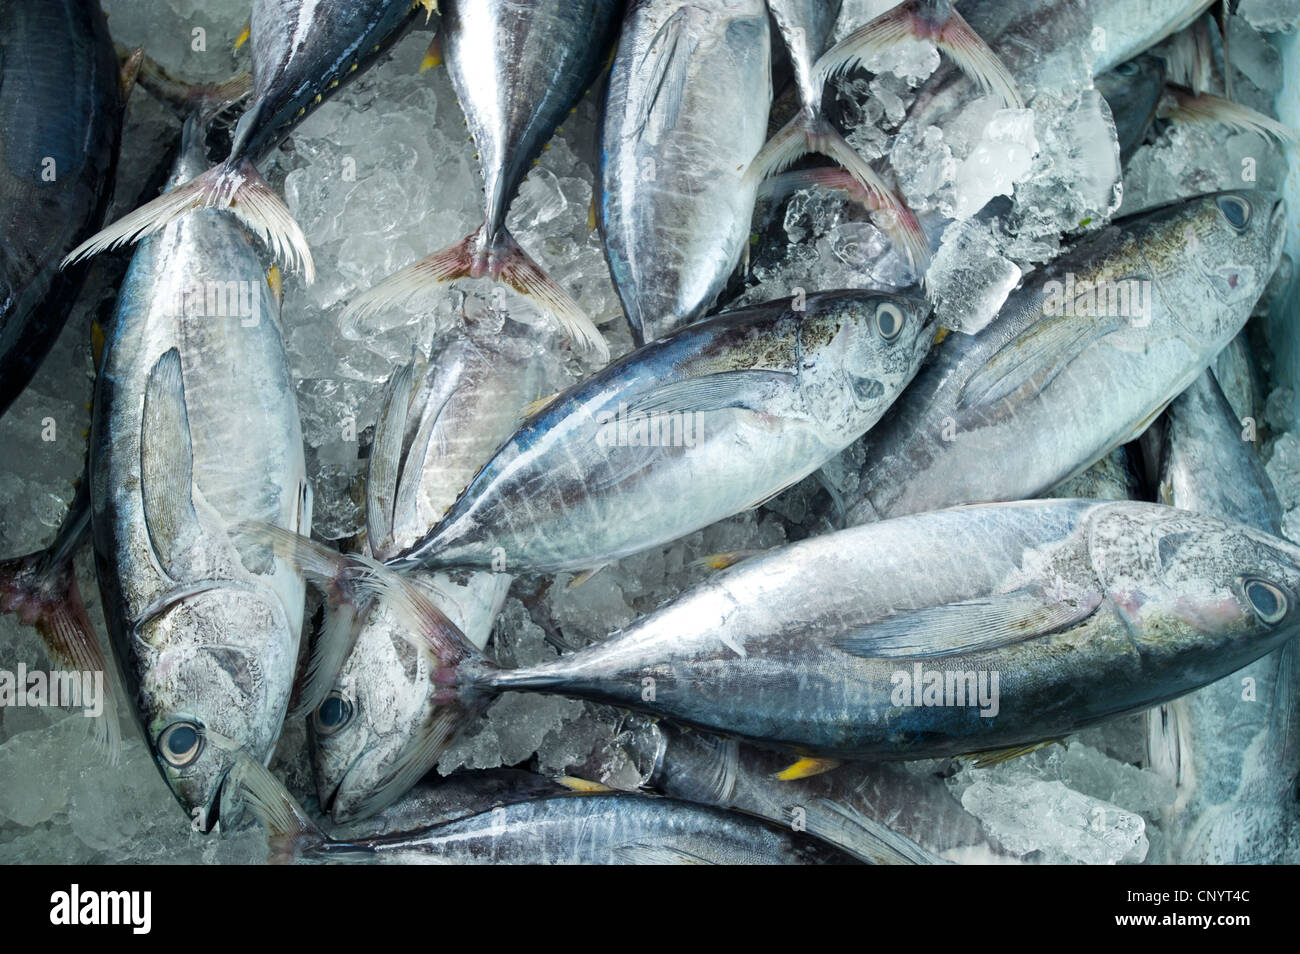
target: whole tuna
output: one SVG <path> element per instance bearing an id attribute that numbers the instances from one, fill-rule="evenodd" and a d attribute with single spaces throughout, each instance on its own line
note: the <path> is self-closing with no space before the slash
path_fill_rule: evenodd
<path id="1" fill-rule="evenodd" d="M 684 802 L 632 794 L 561 795 L 508 803 L 488 811 L 407 833 L 335 840 L 324 835 L 265 768 L 245 761 L 239 779 L 253 809 L 268 827 L 273 853 L 281 858 L 299 855 L 332 859 L 342 856 L 393 860 L 398 863 L 452 864 L 613 865 L 644 864 L 854 864 L 854 858 L 814 839 L 742 815 Z"/>
<path id="2" fill-rule="evenodd" d="M 1200 374 L 1243 325 L 1280 259 L 1285 213 L 1280 200 L 1262 191 L 1204 196 L 1125 219 L 1063 255 L 1013 293 L 997 317 L 976 335 L 952 334 L 866 442 L 866 460 L 857 489 L 845 498 L 852 523 L 963 504 L 1036 497 L 1143 432 L 1164 407 Z"/>
<path id="3" fill-rule="evenodd" d="M 1295 658 L 1300 645 L 1294 640 L 1225 678 L 1148 713 L 1148 757 L 1152 766 L 1176 783 L 1177 799 L 1164 813 L 1162 827 L 1168 832 L 1169 860 L 1178 863 L 1240 864 L 1267 861 L 1284 851 L 1300 763 L 1300 669 Z M 1270 481 L 1243 424 L 1232 411 L 1213 376 L 1207 371 L 1171 405 L 1165 420 L 1160 498 L 1175 506 L 1221 516 L 1280 536 L 1282 510 Z"/>
<path id="4" fill-rule="evenodd" d="M 1300 627 L 1295 595 L 1300 584 L 1300 548 L 1258 530 L 1156 504 L 1066 500 L 965 507 L 905 517 L 816 537 L 752 558 L 696 587 L 606 640 L 547 663 L 513 670 L 496 667 L 463 639 L 446 617 L 397 574 L 377 567 L 369 581 L 438 658 L 432 678 L 467 720 L 504 691 L 549 692 L 639 710 L 711 731 L 814 757 L 917 759 L 1014 748 L 1058 738 L 1115 715 L 1149 707 L 1200 687 L 1285 644 Z"/>
<path id="5" fill-rule="evenodd" d="M 521 334 L 509 325 L 498 333 L 473 327 L 443 348 L 417 380 L 409 367 L 396 375 L 376 431 L 368 484 L 368 533 L 372 554 L 381 560 L 414 543 L 438 521 L 481 466 L 514 429 L 526 404 L 554 391 L 563 375 L 557 358 L 543 349 L 532 334 Z M 336 601 L 330 612 L 338 616 L 322 638 L 316 659 L 347 656 L 341 667 L 321 671 L 322 697 L 304 702 L 316 709 L 312 718 L 313 760 L 321 805 L 337 823 L 370 814 L 389 804 L 427 772 L 448 731 L 437 697 L 439 689 L 429 681 L 429 655 L 405 639 L 400 622 L 381 603 Z M 476 646 L 484 646 L 511 580 L 509 574 L 486 571 L 413 572 L 410 576 Z"/>
<path id="6" fill-rule="evenodd" d="M 59 263 L 63 256 L 101 225 L 112 196 L 124 108 L 116 56 L 98 0 L 13 0 L 0 6 L 0 220 L 5 242 L 0 274 L 0 414 L 4 413 L 33 377 L 60 332 L 84 278 L 84 268 L 60 274 Z"/>
<path id="7" fill-rule="evenodd" d="M 279 304 L 251 242 L 232 217 L 220 211 L 206 211 L 170 225 L 141 244 L 126 276 L 96 390 L 90 456 L 92 523 L 97 572 L 114 651 L 145 737 L 170 788 L 200 830 L 208 830 L 216 818 L 221 787 L 240 750 L 259 760 L 269 759 L 288 705 L 304 607 L 304 581 L 297 571 L 261 545 L 237 545 L 230 532 L 240 521 L 254 519 L 305 534 L 310 532 L 310 497 L 294 390 L 278 327 Z M 202 140 L 191 123 L 172 182 L 173 189 L 204 167 Z"/>
<path id="8" fill-rule="evenodd" d="M 448 514 L 429 534 L 388 563 L 403 568 L 462 566 L 518 570 L 588 569 L 678 538 L 728 516 L 756 506 L 811 473 L 873 425 L 911 379 L 932 340 L 933 326 L 928 304 L 920 298 L 856 291 L 827 293 L 740 310 L 692 325 L 635 351 L 562 394 L 524 423 L 469 485 Z"/>

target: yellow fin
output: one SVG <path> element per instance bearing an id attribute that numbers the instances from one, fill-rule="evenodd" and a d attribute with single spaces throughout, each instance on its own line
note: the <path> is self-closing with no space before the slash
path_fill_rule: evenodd
<path id="1" fill-rule="evenodd" d="M 936 346 L 940 344 L 945 340 L 949 333 L 949 329 L 945 328 L 940 328 L 936 333 L 932 345 Z"/>
<path id="2" fill-rule="evenodd" d="M 984 768 L 1000 764 L 1029 754 L 1037 750 L 1059 743 L 1063 748 L 1067 747 L 1065 739 L 1048 739 L 1040 742 L 1000 749 L 968 753 L 960 757 L 969 760 L 974 760 L 974 768 Z"/>
<path id="3" fill-rule="evenodd" d="M 559 784 L 575 792 L 586 793 L 600 793 L 614 791 L 610 787 L 603 784 L 571 776 L 563 776 L 556 779 Z"/>
<path id="4" fill-rule="evenodd" d="M 416 0 L 413 4 L 412 9 L 418 6 L 423 6 L 426 11 L 426 18 L 425 22 L 428 23 L 434 13 L 439 13 L 439 0 Z"/>
<path id="5" fill-rule="evenodd" d="M 520 411 L 520 420 L 527 420 L 539 413 L 551 404 L 558 397 L 561 392 L 556 392 L 528 403 Z"/>
<path id="6" fill-rule="evenodd" d="M 740 549 L 742 550 L 729 551 L 706 555 L 693 561 L 693 565 L 706 567 L 715 570 L 721 570 L 729 568 L 747 558 L 764 551 L 757 549 Z"/>
<path id="7" fill-rule="evenodd" d="M 267 275 L 267 282 L 278 302 L 282 302 L 283 295 L 282 282 L 282 276 L 277 264 L 272 264 Z"/>
<path id="8" fill-rule="evenodd" d="M 782 771 L 775 773 L 773 777 L 779 781 L 794 781 L 813 777 L 835 769 L 843 763 L 839 760 L 806 757 L 800 759 Z"/>
<path id="9" fill-rule="evenodd" d="M 91 341 L 93 365 L 97 372 L 101 365 L 106 343 L 104 330 L 98 321 L 93 321 L 91 325 Z"/>
<path id="10" fill-rule="evenodd" d="M 593 187 L 592 197 L 589 208 L 588 217 L 588 227 L 589 231 L 595 231 L 597 227 L 597 193 Z"/>
<path id="11" fill-rule="evenodd" d="M 586 583 L 604 567 L 604 563 L 600 565 L 580 572 L 573 577 L 567 585 L 566 589 L 574 589 Z"/>
<path id="12" fill-rule="evenodd" d="M 251 20 L 246 21 L 235 41 L 233 49 L 237 51 L 249 40 L 251 33 Z"/>
<path id="13" fill-rule="evenodd" d="M 443 53 L 440 34 L 435 34 L 429 45 L 419 67 L 419 72 L 422 73 L 442 65 L 443 61 Z"/>
<path id="14" fill-rule="evenodd" d="M 123 100 L 128 99 L 135 86 L 145 57 L 143 47 L 137 47 L 122 61 L 119 78 Z"/>

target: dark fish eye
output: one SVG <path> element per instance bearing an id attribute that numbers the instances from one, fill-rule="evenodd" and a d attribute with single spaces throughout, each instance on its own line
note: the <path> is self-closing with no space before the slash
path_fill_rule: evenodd
<path id="1" fill-rule="evenodd" d="M 352 703 L 337 690 L 333 690 L 326 696 L 317 709 L 316 717 L 318 726 L 322 732 L 331 733 L 340 729 L 351 720 L 354 710 Z"/>
<path id="2" fill-rule="evenodd" d="M 1217 204 L 1225 219 L 1234 230 L 1241 231 L 1245 229 L 1250 220 L 1252 212 L 1250 203 L 1245 199 L 1235 195 L 1226 195 L 1217 198 Z"/>
<path id="3" fill-rule="evenodd" d="M 1279 623 L 1287 615 L 1289 608 L 1289 601 L 1286 593 L 1276 586 L 1264 580 L 1249 578 L 1243 581 L 1243 591 L 1253 610 L 1262 622 L 1272 625 Z"/>
<path id="4" fill-rule="evenodd" d="M 180 768 L 193 763 L 202 751 L 204 742 L 202 725 L 189 721 L 175 722 L 165 728 L 159 736 L 157 746 L 160 753 L 166 762 L 173 767 Z"/>
<path id="5" fill-rule="evenodd" d="M 885 341 L 892 341 L 901 333 L 904 323 L 904 317 L 902 311 L 894 304 L 886 302 L 877 306 L 875 317 L 876 325 L 878 332 Z"/>
<path id="6" fill-rule="evenodd" d="M 1121 76 L 1132 76 L 1138 72 L 1138 67 L 1136 63 L 1130 60 L 1122 64 L 1115 68 L 1115 72 Z"/>

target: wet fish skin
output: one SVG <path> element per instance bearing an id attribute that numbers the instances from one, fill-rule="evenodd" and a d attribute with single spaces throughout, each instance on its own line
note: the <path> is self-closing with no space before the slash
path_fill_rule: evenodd
<path id="1" fill-rule="evenodd" d="M 440 5 L 444 58 L 480 157 L 485 182 L 486 238 L 490 243 L 504 227 L 510 204 L 537 156 L 604 63 L 623 5 L 623 0 L 445 0 Z M 582 42 L 573 42 L 574 35 L 582 35 Z"/>
<path id="2" fill-rule="evenodd" d="M 829 46 L 842 6 L 842 0 L 768 0 L 768 6 L 789 51 L 801 104 L 819 106 L 822 97 L 824 78 L 813 69 L 817 61 Z"/>
<path id="3" fill-rule="evenodd" d="M 1281 201 L 1267 194 L 1247 192 L 1204 196 L 1120 221 L 1097 237 L 1080 243 L 1013 293 L 998 316 L 976 335 L 953 334 L 868 438 L 860 486 L 846 498 L 849 520 L 854 523 L 968 503 L 1032 498 L 1079 472 L 1123 442 L 1133 438 L 1206 367 L 1240 329 L 1279 261 L 1285 214 Z M 1062 298 L 1071 275 L 1076 283 L 1105 279 L 1117 283 L 1136 278 L 1144 282 L 1151 316 L 1066 316 Z M 1251 210 L 1241 233 L 1226 218 L 1243 204 Z"/>
<path id="4" fill-rule="evenodd" d="M 1295 664 L 1300 645 L 1294 640 L 1233 674 L 1148 713 L 1148 756 L 1153 768 L 1169 777 L 1177 787 L 1177 800 L 1163 815 L 1172 861 L 1180 863 L 1254 863 L 1276 857 L 1284 842 L 1300 759 L 1300 668 Z M 1175 506 L 1232 519 L 1280 536 L 1282 508 L 1252 442 L 1243 439 L 1242 426 L 1209 370 L 1170 405 L 1166 416 L 1159 490 L 1161 499 Z M 1253 696 L 1246 698 L 1246 685 L 1252 686 Z"/>
<path id="5" fill-rule="evenodd" d="M 97 379 L 90 450 L 91 516 L 97 573 L 115 656 L 140 724 L 165 780 L 198 829 L 209 830 L 216 818 L 222 786 L 239 750 L 268 760 L 288 706 L 304 606 L 303 577 L 262 546 L 237 547 L 230 536 L 235 523 L 249 518 L 310 533 L 310 503 L 294 389 L 278 327 L 279 304 L 249 238 L 227 214 L 207 210 L 173 224 L 140 244 L 122 287 L 101 373 Z M 178 314 L 176 294 L 192 284 L 244 282 L 259 319 Z M 192 126 L 172 180 L 172 188 L 206 166 L 202 145 Z M 181 767 L 162 756 L 163 742 L 187 759 Z"/>
<path id="6" fill-rule="evenodd" d="M 572 795 L 519 802 L 418 832 L 320 845 L 319 853 L 326 857 L 354 854 L 387 857 L 405 863 L 512 864 L 852 864 L 855 860 L 830 846 L 736 813 L 685 802 L 627 794 Z"/>
<path id="7" fill-rule="evenodd" d="M 745 251 L 759 183 L 747 170 L 766 142 L 771 99 L 771 36 L 765 0 L 724 0 L 706 5 L 667 0 L 635 0 L 624 20 L 606 99 L 599 187 L 599 221 L 612 277 L 637 344 L 655 340 L 704 315 L 713 306 Z"/>
<path id="8" fill-rule="evenodd" d="M 414 0 L 254 0 L 250 26 L 254 99 L 237 135 L 231 159 L 247 157 L 258 162 L 326 98 L 390 49 L 423 6 Z"/>
<path id="9" fill-rule="evenodd" d="M 372 462 L 389 428 L 400 429 L 400 459 L 394 462 L 393 512 L 383 527 L 368 523 L 372 552 L 380 560 L 417 541 L 448 509 L 485 460 L 512 434 L 526 404 L 552 392 L 566 379 L 557 356 L 545 350 L 532 334 L 522 334 L 508 325 L 497 333 L 467 331 L 442 349 L 412 389 L 408 411 L 380 419 Z M 402 794 L 403 786 L 427 773 L 437 752 L 421 743 L 440 730 L 439 688 L 429 681 L 430 663 L 426 653 L 410 644 L 401 622 L 377 602 L 361 608 L 352 648 L 333 688 L 310 719 L 313 764 L 322 808 L 338 823 L 374 813 Z M 486 571 L 416 572 L 411 575 L 475 646 L 484 646 L 511 581 L 509 574 Z M 400 770 L 402 782 L 391 781 Z"/>
<path id="10" fill-rule="evenodd" d="M 706 732 L 684 730 L 668 722 L 658 722 L 651 732 L 636 733 L 624 745 L 639 766 L 646 787 L 669 797 L 740 811 L 786 825 L 797 813 L 807 831 L 871 863 L 897 864 L 936 863 L 942 861 L 918 842 L 934 850 L 985 843 L 978 820 L 962 809 L 938 776 L 907 772 L 892 764 L 849 763 L 807 778 L 783 781 L 776 776 L 791 765 L 791 756 L 732 741 Z"/>
<path id="11" fill-rule="evenodd" d="M 84 269 L 60 274 L 59 263 L 63 256 L 101 225 L 112 197 L 124 107 L 116 56 L 98 0 L 15 0 L 0 7 L 0 216 L 5 245 L 0 261 L 0 415 L 25 388 L 57 338 L 84 278 Z"/>
<path id="12" fill-rule="evenodd" d="M 1063 737 L 1093 723 L 1185 694 L 1286 643 L 1300 626 L 1294 593 L 1300 582 L 1300 548 L 1253 529 L 1155 504 L 1051 500 L 966 507 L 909 516 L 812 538 L 741 562 L 602 642 L 546 664 L 506 671 L 440 643 L 466 704 L 484 705 L 499 691 L 538 691 L 573 696 L 642 711 L 773 748 L 828 758 L 919 759 L 1001 749 Z M 983 687 L 992 705 L 909 705 L 900 679 L 921 670 L 985 674 Z"/>
<path id="13" fill-rule="evenodd" d="M 503 558 L 509 571 L 584 569 L 666 542 L 758 504 L 810 473 L 872 425 L 914 374 L 933 337 L 933 317 L 922 298 L 849 291 L 771 303 L 703 321 L 635 351 L 567 391 L 521 426 L 471 483 L 441 524 L 389 564 L 402 569 L 445 566 L 489 567 Z M 620 435 L 618 417 L 652 411 L 678 415 L 683 440 L 659 440 L 660 446 L 635 446 Z M 686 446 L 684 415 L 691 415 L 697 440 Z M 737 452 L 746 455 L 745 467 L 738 467 Z"/>

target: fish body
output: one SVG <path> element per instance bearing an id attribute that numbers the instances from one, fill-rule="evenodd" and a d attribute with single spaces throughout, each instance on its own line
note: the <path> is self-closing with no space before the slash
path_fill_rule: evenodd
<path id="1" fill-rule="evenodd" d="M 1277 857 L 1284 847 L 1296 777 L 1300 769 L 1300 667 L 1296 665 L 1297 642 L 1293 641 L 1222 679 L 1148 713 L 1148 751 L 1152 766 L 1176 783 L 1177 799 L 1163 814 L 1172 861 L 1179 863 L 1255 863 Z M 1280 536 L 1282 508 L 1252 442 L 1243 439 L 1242 426 L 1208 370 L 1169 407 L 1164 434 L 1160 498 L 1173 505 L 1234 520 Z"/>
<path id="2" fill-rule="evenodd" d="M 641 348 L 563 393 L 520 427 L 476 477 L 443 520 L 425 538 L 388 563 L 394 567 L 491 566 L 495 560 L 512 570 L 586 569 L 670 541 L 760 503 L 810 473 L 872 425 L 915 373 L 934 333 L 929 307 L 923 299 L 866 292 L 833 292 L 759 306 L 703 321 Z"/>
<path id="3" fill-rule="evenodd" d="M 850 763 L 807 777 L 788 779 L 791 757 L 703 732 L 688 731 L 661 721 L 648 739 L 646 732 L 633 737 L 627 746 L 642 768 L 644 785 L 666 796 L 743 812 L 786 826 L 798 818 L 811 833 L 871 864 L 927 864 L 941 861 L 926 846 L 954 847 L 984 844 L 978 820 L 963 810 L 937 775 L 913 773 L 893 764 Z"/>
<path id="4" fill-rule="evenodd" d="M 98 0 L 15 0 L 0 7 L 0 220 L 6 244 L 0 258 L 0 415 L 31 380 L 61 330 L 84 277 L 84 269 L 60 274 L 59 263 L 63 256 L 101 225 L 112 196 L 124 108 L 116 56 Z"/>
<path id="5" fill-rule="evenodd" d="M 484 181 L 484 224 L 463 239 L 402 269 L 349 303 L 347 315 L 363 316 L 422 295 L 440 284 L 464 278 L 496 280 L 532 299 L 554 318 L 579 346 L 607 361 L 609 348 L 581 307 L 521 248 L 506 228 L 506 214 L 525 176 L 562 121 L 589 88 L 605 59 L 624 7 L 624 0 L 447 0 L 441 4 L 440 40 L 447 69 L 477 150 Z"/>
<path id="6" fill-rule="evenodd" d="M 262 546 L 237 546 L 233 528 L 246 519 L 310 533 L 310 501 L 295 394 L 278 327 L 279 306 L 255 250 L 235 221 L 223 212 L 206 211 L 178 222 L 140 244 L 123 284 L 95 396 L 90 456 L 91 516 L 98 576 L 113 649 L 140 724 L 165 780 L 201 830 L 210 829 L 235 749 L 268 760 L 288 706 L 304 607 L 304 581 L 297 571 Z M 205 162 L 202 143 L 191 124 L 171 186 L 191 177 Z"/>
<path id="7" fill-rule="evenodd" d="M 64 267 L 111 248 L 135 242 L 194 212 L 214 208 L 230 211 L 282 261 L 301 273 L 308 284 L 314 281 L 315 268 L 306 237 L 284 203 L 255 167 L 291 130 L 338 88 L 380 57 L 400 36 L 421 4 L 408 0 L 255 0 L 250 21 L 252 56 L 251 100 L 234 131 L 231 149 L 225 160 L 210 168 L 194 169 L 192 177 L 96 233 L 71 251 L 63 260 Z M 241 99 L 248 91 L 246 84 L 234 81 L 217 88 L 197 88 L 192 95 L 202 113 L 211 113 L 227 101 Z"/>
<path id="8" fill-rule="evenodd" d="M 370 475 L 368 532 L 373 555 L 382 559 L 415 542 L 438 521 L 479 468 L 512 433 L 526 404 L 554 391 L 563 374 L 559 362 L 532 339 L 505 331 L 495 335 L 462 334 L 442 349 L 415 386 L 410 373 L 402 372 L 377 428 Z M 313 760 L 322 807 L 339 823 L 380 810 L 431 769 L 436 746 L 430 742 L 444 731 L 437 686 L 429 681 L 429 655 L 406 640 L 401 623 L 377 600 L 360 607 L 336 607 L 332 612 L 357 615 L 353 644 L 333 686 L 312 715 Z M 410 576 L 476 646 L 484 646 L 511 581 L 509 574 L 486 571 L 415 571 Z"/>
<path id="9" fill-rule="evenodd" d="M 704 315 L 713 306 L 746 249 L 759 182 L 748 170 L 766 141 L 771 99 L 771 41 L 768 11 L 764 0 L 728 0 L 707 4 L 660 0 L 635 0 L 625 17 L 611 74 L 602 133 L 599 220 L 613 280 L 638 345 L 657 339 Z"/>
<path id="10" fill-rule="evenodd" d="M 326 857 L 357 854 L 392 858 L 403 863 L 620 865 L 631 864 L 792 864 L 853 863 L 852 857 L 822 843 L 745 816 L 705 806 L 631 794 L 564 795 L 509 804 L 475 815 L 418 832 L 320 845 L 316 852 Z"/>
<path id="11" fill-rule="evenodd" d="M 421 3 L 410 0 L 254 0 L 249 37 L 252 54 L 253 99 L 240 124 L 228 162 L 246 157 L 258 162 L 271 151 L 307 116 L 340 86 L 374 62 L 393 45 L 412 21 Z"/>
<path id="12" fill-rule="evenodd" d="M 1116 447 L 1140 434 L 1240 330 L 1279 261 L 1286 209 L 1270 194 L 1245 192 L 1204 196 L 1127 219 L 1071 250 L 1013 293 L 997 317 L 976 335 L 953 334 L 869 437 L 859 488 L 845 498 L 851 523 L 963 504 L 1032 498 L 1084 469 Z"/>
<path id="13" fill-rule="evenodd" d="M 1163 506 L 1136 502 L 1036 501 L 966 507 L 905 517 L 816 537 L 745 560 L 601 642 L 548 663 L 517 670 L 498 669 L 472 653 L 444 648 L 445 681 L 455 681 L 466 704 L 482 705 L 500 691 L 545 691 L 628 707 L 769 747 L 825 758 L 918 759 L 996 750 L 1059 738 L 1094 723 L 1187 693 L 1283 645 L 1297 629 L 1294 588 L 1300 581 L 1300 548 L 1256 530 Z"/>

